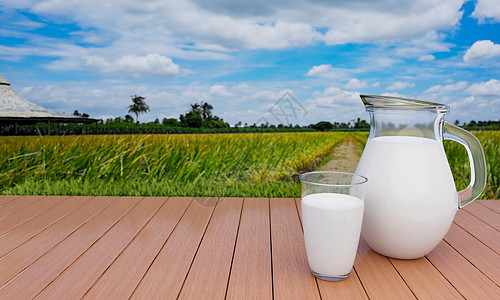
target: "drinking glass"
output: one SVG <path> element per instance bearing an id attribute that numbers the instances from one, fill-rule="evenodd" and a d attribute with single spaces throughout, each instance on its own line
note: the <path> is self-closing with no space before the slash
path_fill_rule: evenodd
<path id="1" fill-rule="evenodd" d="M 364 210 L 364 201 L 367 179 L 363 176 L 351 173 L 327 171 L 319 171 L 301 174 L 300 178 L 302 185 L 301 205 L 303 228 L 307 257 L 312 274 L 319 279 L 330 281 L 339 281 L 347 278 L 352 270 L 359 242 Z"/>

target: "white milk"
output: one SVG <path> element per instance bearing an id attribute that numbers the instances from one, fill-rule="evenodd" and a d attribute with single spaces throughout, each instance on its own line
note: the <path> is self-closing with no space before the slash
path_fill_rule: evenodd
<path id="1" fill-rule="evenodd" d="M 301 203 L 303 224 L 305 243 L 309 265 L 312 271 L 323 275 L 334 276 L 345 275 L 350 273 L 354 262 L 359 240 L 363 215 L 364 204 L 363 201 L 356 197 L 348 195 L 328 193 L 309 194 L 303 198 Z"/>
<path id="2" fill-rule="evenodd" d="M 369 139 L 355 173 L 368 177 L 366 194 L 362 236 L 375 252 L 391 257 L 405 259 L 419 258 L 430 252 L 442 239 L 448 231 L 458 207 L 458 197 L 450 168 L 441 142 L 426 138 L 397 136 L 391 137 L 387 136 Z"/>

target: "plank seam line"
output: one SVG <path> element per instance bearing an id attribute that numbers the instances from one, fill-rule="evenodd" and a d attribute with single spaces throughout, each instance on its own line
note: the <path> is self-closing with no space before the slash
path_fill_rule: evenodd
<path id="1" fill-rule="evenodd" d="M 4 203 L 0 205 L 0 207 L 8 203 L 17 199 L 21 197 L 20 195 L 1 195 L 1 197 L 12 196 L 13 196 L 15 197 L 11 199 Z"/>
<path id="2" fill-rule="evenodd" d="M 231 261 L 226 288 L 224 299 L 227 299 L 227 295 L 231 278 L 232 271 L 237 242 L 238 240 L 241 223 L 242 218 L 243 208 L 245 203 L 245 199 L 243 196 L 242 201 L 242 202 L 240 210 L 240 214 L 239 219 L 238 226 L 235 239 L 234 244 Z"/>
<path id="3" fill-rule="evenodd" d="M 468 211 L 469 210 L 464 210 L 466 213 L 471 215 L 475 218 L 479 220 L 483 223 L 492 228 L 498 232 L 499 230 L 488 223 L 479 217 L 477 216 L 473 213 Z"/>
<path id="4" fill-rule="evenodd" d="M 427 261 L 435 268 L 448 283 L 464 298 L 462 299 L 466 299 L 465 297 L 460 291 L 448 278 L 437 266 L 433 264 L 432 260 L 430 259 L 426 256 L 424 256 Z"/>
<path id="5" fill-rule="evenodd" d="M 220 198 L 218 197 L 215 205 L 212 209 L 207 223 L 206 224 L 204 229 L 203 234 L 198 244 L 197 248 L 195 252 L 192 260 L 183 281 L 178 293 L 176 299 L 179 299 L 188 276 L 196 258 L 200 247 L 202 242 L 203 241 L 208 228 L 212 222 L 212 218 L 215 211 L 215 210 L 219 205 Z"/>
<path id="6" fill-rule="evenodd" d="M 83 295 L 82 298 L 83 299 L 108 270 L 115 263 L 118 258 L 122 256 L 123 252 L 128 248 L 141 232 L 151 221 L 157 214 L 160 209 L 168 202 L 169 198 L 167 198 L 152 215 L 144 225 L 139 229 L 137 233 L 127 244 L 123 249 L 115 258 L 106 268 L 97 278 L 87 290 Z M 143 198 L 140 202 L 146 199 L 146 197 L 143 197 Z"/>
<path id="7" fill-rule="evenodd" d="M 173 227 L 169 235 L 164 242 L 144 273 L 140 279 L 129 297 L 129 300 L 134 295 L 137 289 L 140 285 L 149 271 L 152 266 L 157 259 L 157 258 L 164 248 L 166 244 L 170 238 L 172 234 L 178 226 L 178 225 L 186 213 L 189 208 L 192 204 L 194 200 L 194 197 L 191 197 L 191 199 L 190 203 L 186 207 L 176 224 Z"/>
<path id="8" fill-rule="evenodd" d="M 119 219 L 115 222 L 98 238 L 89 246 L 75 259 L 67 266 L 56 276 L 43 288 L 32 298 L 36 298 L 48 287 L 58 278 L 68 269 L 78 260 L 92 247 L 100 240 L 101 240 L 103 236 L 107 234 L 111 229 L 115 227 L 117 223 L 121 221 L 124 217 L 140 203 L 144 198 L 140 199 L 142 200 L 137 201 L 137 203 L 129 208 Z M 92 217 L 93 219 L 97 214 Z M 117 197 L 118 201 L 119 197 Z M 114 203 L 116 200 L 112 202 Z M 98 212 L 100 213 L 102 210 Z"/>
<path id="9" fill-rule="evenodd" d="M 298 210 L 302 209 L 298 207 L 297 203 L 296 198 L 293 198 L 294 199 L 294 203 L 296 208 L 297 215 L 299 219 L 299 222 L 301 226 L 302 231 L 303 233 L 303 227 L 302 220 L 300 216 L 300 211 Z M 297 198 L 297 199 L 301 199 L 299 198 Z"/>
<path id="10" fill-rule="evenodd" d="M 13 277 L 7 281 L 2 285 L 0 285 L 0 289 L 1 289 L 6 286 L 12 281 L 25 271 L 25 270 L 38 261 L 45 255 L 49 252 L 51 251 L 63 242 L 76 231 L 86 224 L 89 221 L 99 213 L 114 202 L 116 200 L 113 200 L 106 206 L 96 212 L 92 215 L 84 222 L 77 227 L 67 235 L 63 238 L 59 242 L 42 254 L 21 270 Z M 10 251 L 2 257 L 2 258 L 8 255 L 19 247 L 35 237 L 36 235 L 35 235 L 14 249 Z M 53 223 L 37 234 L 37 235 L 53 226 L 63 218 L 59 218 L 56 222 Z M 91 199 L 95 198 L 96 197 L 92 197 Z"/>
<path id="11" fill-rule="evenodd" d="M 363 283 L 363 282 L 360 277 L 358 272 L 354 266 L 353 265 L 353 269 L 363 289 L 363 291 L 364 291 L 367 298 L 370 299 L 370 297 L 364 284 Z"/>
<path id="12" fill-rule="evenodd" d="M 28 205 L 23 206 L 20 208 L 16 210 L 12 211 L 4 216 L 2 217 L 0 217 L 0 220 L 2 220 L 6 218 L 10 215 L 11 215 L 28 207 L 32 205 L 45 198 L 47 198 L 47 196 L 37 196 L 31 195 L 27 197 L 34 197 L 39 198 L 34 200 L 33 201 L 32 203 L 28 203 Z M 14 199 L 15 200 L 18 198 Z M 10 200 L 9 202 L 11 202 Z"/>
<path id="13" fill-rule="evenodd" d="M 296 209 L 297 216 L 299 220 L 299 223 L 301 227 L 302 233 L 303 235 L 303 227 L 302 220 L 300 216 L 300 213 L 299 208 L 297 203 L 297 199 L 301 199 L 299 198 L 293 198 L 294 205 Z M 315 282 L 317 290 L 318 290 L 318 294 L 321 300 L 322 299 L 323 299 L 321 292 L 321 290 L 319 287 L 318 279 L 315 276 L 314 278 Z"/>
<path id="14" fill-rule="evenodd" d="M 458 253 L 477 270 L 482 274 L 484 275 L 484 277 L 491 281 L 494 285 L 498 286 L 494 281 L 494 280 L 489 277 L 491 276 L 489 276 L 480 269 L 471 261 L 465 256 L 446 240 L 444 240 L 452 249 Z"/>
<path id="15" fill-rule="evenodd" d="M 272 299 L 276 298 L 275 297 L 274 292 L 274 274 L 273 257 L 273 253 L 272 234 L 272 222 L 271 213 L 272 215 L 271 208 L 271 199 L 269 198 L 267 198 L 268 203 L 268 207 L 269 227 L 270 250 L 270 255 L 271 261 L 270 259 L 271 269 L 271 281 L 272 295 Z"/>
<path id="16" fill-rule="evenodd" d="M 0 260 L 1 259 L 5 256 L 9 255 L 10 253 L 16 249 L 34 238 L 39 234 L 46 230 L 55 224 L 61 219 L 65 217 L 69 214 L 72 213 L 90 200 L 85 200 L 82 204 L 71 210 L 70 210 L 62 215 L 61 215 L 52 222 L 39 230 L 38 232 L 34 233 L 31 237 L 19 244 L 14 248 L 3 255 L 0 256 Z M 0 238 L 10 233 L 8 233 L 7 231 L 7 233 L 0 235 Z M 62 203 L 60 201 L 58 204 L 50 208 L 51 209 Z M 37 217 L 41 215 L 40 213 Z M 11 229 L 14 230 L 15 228 Z"/>
<path id="17" fill-rule="evenodd" d="M 481 206 L 485 207 L 494 212 L 498 214 L 500 214 L 500 213 L 496 211 L 496 210 L 492 208 L 487 205 L 485 205 L 483 201 L 500 201 L 498 200 L 493 200 L 481 199 L 477 199 L 476 203 L 477 201 Z"/>
<path id="18" fill-rule="evenodd" d="M 408 283 L 405 279 L 401 274 L 394 264 L 393 265 L 392 259 L 388 258 L 387 259 L 396 271 L 400 277 L 406 285 L 413 295 L 414 295 L 415 299 L 419 299 L 418 298 L 414 292 L 411 288 Z"/>
<path id="19" fill-rule="evenodd" d="M 498 254 L 500 254 L 497 249 L 495 249 L 491 247 L 480 239 L 474 235 L 474 234 L 467 230 L 468 229 L 464 227 L 454 221 L 453 223 L 463 230 L 468 234 L 470 235 L 487 247 L 493 251 Z M 473 217 L 475 216 L 471 214 Z M 494 229 L 496 228 L 490 227 Z"/>
<path id="20" fill-rule="evenodd" d="M 40 211 L 38 209 L 34 214 L 30 216 L 26 219 L 10 228 L 6 231 L 4 233 L 0 234 L 0 236 L 3 236 L 7 234 L 11 231 L 20 226 L 35 218 L 45 212 L 51 209 L 67 199 L 68 197 L 58 201 L 54 203 L 56 204 L 50 206 L 45 209 Z M 7 216 L 3 218 L 0 221 L 4 220 Z M 36 202 L 32 204 L 33 205 L 37 203 L 38 202 Z M 31 206 L 31 205 L 28 205 L 28 207 Z M 48 197 L 43 197 L 46 198 Z M 41 200 L 44 198 L 40 199 Z"/>

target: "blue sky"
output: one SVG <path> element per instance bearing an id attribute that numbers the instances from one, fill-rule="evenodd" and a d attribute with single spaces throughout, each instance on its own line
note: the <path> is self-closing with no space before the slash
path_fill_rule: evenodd
<path id="1" fill-rule="evenodd" d="M 140 117 L 141 122 L 178 116 L 187 111 L 192 103 L 204 101 L 214 105 L 214 113 L 233 125 L 237 122 L 252 124 L 257 122 L 307 124 L 323 121 L 347 122 L 358 117 L 368 119 L 358 94 L 375 94 L 392 95 L 440 102 L 450 105 L 451 111 L 446 117 L 447 121 L 500 120 L 500 7 L 497 0 L 462 1 L 458 0 L 383 0 L 379 1 L 359 0 L 322 1 L 286 0 L 277 3 L 263 0 L 236 1 L 228 0 L 111 0 L 107 1 L 87 0 L 0 0 L 0 72 L 18 93 L 35 103 L 59 112 L 72 113 L 75 109 L 89 114 L 96 119 L 125 116 L 133 94 L 144 96 L 152 111 Z"/>

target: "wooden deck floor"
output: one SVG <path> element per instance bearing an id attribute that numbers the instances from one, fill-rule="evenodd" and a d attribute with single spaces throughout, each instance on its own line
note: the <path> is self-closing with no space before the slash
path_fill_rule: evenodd
<path id="1" fill-rule="evenodd" d="M 395 299 L 500 299 L 500 201 L 478 200 L 458 212 L 453 225 L 444 240 L 427 257 L 417 260 L 397 260 L 378 255 L 361 240 L 353 272 L 347 280 L 334 283 L 317 280 L 309 273 L 298 206 L 300 199 L 234 198 L 185 198 L 0 196 L 0 299 L 28 299 L 36 297 L 40 299 L 177 299 Z"/>

